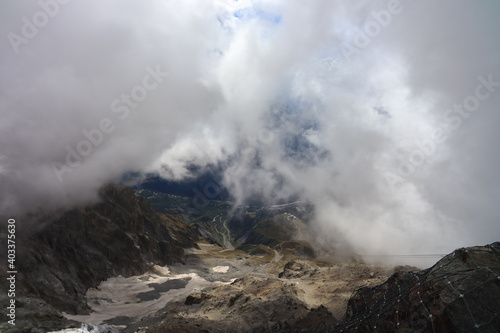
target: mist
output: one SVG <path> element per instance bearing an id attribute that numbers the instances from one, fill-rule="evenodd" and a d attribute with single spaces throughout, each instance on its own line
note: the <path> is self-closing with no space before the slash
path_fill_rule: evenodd
<path id="1" fill-rule="evenodd" d="M 43 1 L 27 3 L 4 1 L 0 4 L 0 31 L 4 37 L 0 43 L 0 211 L 4 215 L 19 215 L 67 208 L 97 201 L 97 191 L 104 183 L 120 180 L 125 173 L 156 174 L 173 181 L 195 176 L 190 166 L 220 165 L 223 169 L 223 185 L 228 188 L 237 206 L 256 196 L 270 203 L 296 199 L 313 202 L 316 216 L 311 226 L 316 232 L 318 244 L 348 245 L 361 255 L 447 253 L 459 247 L 499 241 L 500 151 L 495 145 L 500 141 L 498 105 L 500 101 L 500 5 L 495 2 L 444 1 L 436 3 L 409 1 L 370 1 L 351 3 L 336 1 L 309 1 L 307 5 L 283 1 L 107 1 Z"/>

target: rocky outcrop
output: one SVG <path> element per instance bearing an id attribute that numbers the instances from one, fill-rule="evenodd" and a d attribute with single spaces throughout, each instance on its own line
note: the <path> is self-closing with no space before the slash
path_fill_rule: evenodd
<path id="1" fill-rule="evenodd" d="M 374 288 L 361 288 L 349 301 L 345 319 L 335 330 L 345 332 L 436 332 L 500 332 L 500 242 L 485 246 L 459 249 L 444 258 L 427 270 L 394 274 L 383 284 Z"/>
<path id="2" fill-rule="evenodd" d="M 128 276 L 142 273 L 154 264 L 164 265 L 183 261 L 183 247 L 196 247 L 197 235 L 180 220 L 166 215 L 159 215 L 154 211 L 146 200 L 137 198 L 132 190 L 123 186 L 108 185 L 100 191 L 101 202 L 90 207 L 77 208 L 63 214 L 40 230 L 18 241 L 18 295 L 17 302 L 19 310 L 17 314 L 22 314 L 25 307 L 28 316 L 32 302 L 51 309 L 49 313 L 54 320 L 49 327 L 54 329 L 54 321 L 65 322 L 56 310 L 72 313 L 84 313 L 89 310 L 82 298 L 89 287 L 95 287 L 102 281 L 109 277 L 119 275 Z M 28 317 L 21 331 L 30 332 L 29 324 L 35 330 L 43 331 L 44 322 L 28 323 L 33 321 Z"/>
<path id="3" fill-rule="evenodd" d="M 275 278 L 261 278 L 249 276 L 237 280 L 230 284 L 219 286 L 211 290 L 201 292 L 188 296 L 185 301 L 168 304 L 165 309 L 166 315 L 159 324 L 147 329 L 146 333 L 173 332 L 310 332 L 322 332 L 328 327 L 332 327 L 337 321 L 325 307 L 310 310 L 300 298 L 298 294 L 302 292 L 294 283 L 285 282 Z"/>
<path id="4" fill-rule="evenodd" d="M 279 274 L 279 278 L 294 279 L 305 277 L 309 277 L 313 276 L 318 273 L 319 269 L 315 264 L 311 262 L 307 262 L 302 260 L 303 261 L 293 261 L 289 262 L 284 266 L 283 271 Z"/>

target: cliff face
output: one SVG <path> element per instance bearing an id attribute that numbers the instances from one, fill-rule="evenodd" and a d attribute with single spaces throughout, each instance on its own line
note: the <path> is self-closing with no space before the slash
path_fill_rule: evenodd
<path id="1" fill-rule="evenodd" d="M 137 198 L 132 190 L 123 186 L 108 185 L 101 190 L 100 195 L 103 201 L 90 207 L 74 209 L 63 214 L 40 230 L 18 241 L 18 263 L 19 296 L 17 301 L 20 314 L 36 300 L 49 305 L 55 309 L 69 313 L 84 313 L 88 310 L 82 299 L 88 287 L 94 287 L 109 277 L 119 275 L 128 276 L 142 273 L 153 264 L 164 265 L 183 261 L 183 247 L 196 247 L 196 234 L 180 220 L 166 215 L 160 215 L 154 211 L 146 200 Z"/>
<path id="2" fill-rule="evenodd" d="M 396 273 L 384 283 L 374 288 L 363 288 L 358 290 L 349 301 L 345 318 L 337 329 L 346 332 L 391 332 L 395 331 L 428 332 L 500 332 L 500 242 L 488 245 L 459 249 L 446 256 L 431 268 L 418 272 Z"/>

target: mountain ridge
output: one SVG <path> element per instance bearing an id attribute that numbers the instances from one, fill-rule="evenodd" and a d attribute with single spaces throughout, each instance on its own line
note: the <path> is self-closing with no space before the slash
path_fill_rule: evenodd
<path id="1" fill-rule="evenodd" d="M 115 315 L 100 324 L 122 325 L 124 332 L 233 332 L 239 324 L 245 332 L 330 332 L 389 331 L 401 328 L 415 329 L 419 332 L 443 332 L 460 331 L 461 324 L 471 328 L 479 325 L 483 332 L 493 332 L 500 327 L 500 291 L 498 283 L 500 274 L 500 243 L 457 250 L 426 270 L 392 269 L 362 263 L 355 256 L 342 263 L 323 262 L 307 251 L 308 245 L 296 240 L 275 241 L 267 238 L 268 245 L 258 244 L 248 248 L 233 249 L 209 243 L 199 235 L 196 224 L 190 225 L 175 216 L 155 211 L 146 198 L 137 196 L 133 190 L 122 185 L 109 184 L 100 190 L 101 202 L 85 207 L 78 207 L 43 221 L 40 229 L 25 233 L 18 240 L 18 277 L 16 305 L 17 327 L 1 322 L 0 329 L 4 332 L 39 332 L 81 326 L 76 320 L 91 319 L 98 312 L 91 302 L 143 307 L 146 301 L 155 306 L 142 317 L 128 310 L 129 316 Z M 259 214 L 268 222 L 296 224 L 303 212 L 305 221 L 309 213 L 301 207 L 274 207 L 277 214 L 245 208 L 243 214 L 250 223 Z M 142 285 L 138 294 L 113 284 L 128 277 Z M 280 232 L 262 223 L 257 223 L 256 235 Z M 125 301 L 112 299 L 113 295 L 102 294 L 99 286 L 125 297 Z M 227 229 L 227 235 L 241 237 L 242 225 Z M 471 303 L 483 312 L 467 311 L 468 306 L 459 306 L 462 299 Z M 217 211 L 207 210 L 204 223 L 214 222 Z M 0 286 L 7 290 L 6 272 L 0 272 Z M 154 303 L 166 295 L 173 295 L 166 303 Z M 118 326 L 101 326 L 116 332 Z M 4 293 L 0 298 L 1 303 L 8 301 Z M 0 242 L 7 249 L 6 240 L 2 238 Z M 289 209 L 297 210 L 297 216 L 292 214 Z"/>
<path id="2" fill-rule="evenodd" d="M 44 226 L 40 231 L 18 236 L 18 295 L 23 295 L 15 300 L 18 305 L 18 321 L 24 322 L 26 327 L 32 327 L 33 332 L 44 332 L 36 327 L 43 329 L 47 323 L 30 317 L 29 306 L 39 301 L 58 311 L 64 311 L 68 313 L 84 313 L 90 311 L 83 299 L 88 288 L 94 287 L 109 277 L 120 275 L 129 276 L 141 273 L 156 264 L 161 266 L 183 261 L 183 247 L 196 247 L 197 233 L 175 217 L 155 212 L 144 198 L 137 198 L 132 189 L 121 185 L 109 184 L 100 190 L 101 201 L 88 207 L 81 207 L 69 210 L 51 222 L 43 221 Z M 70 323 L 59 316 L 55 316 L 63 323 Z M 3 277 L 2 286 L 7 281 Z"/>

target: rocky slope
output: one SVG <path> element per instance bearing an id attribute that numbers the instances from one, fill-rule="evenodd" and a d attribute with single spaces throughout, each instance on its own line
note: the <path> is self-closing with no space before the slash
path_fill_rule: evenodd
<path id="1" fill-rule="evenodd" d="M 300 299 L 299 294 L 304 292 L 294 283 L 288 282 L 274 278 L 263 278 L 248 276 L 237 280 L 229 285 L 220 286 L 214 289 L 193 294 L 187 297 L 184 302 L 169 303 L 166 309 L 166 315 L 160 324 L 145 331 L 149 333 L 158 333 L 167 331 L 178 332 L 234 332 L 236 328 L 242 332 L 287 332 L 293 327 L 298 331 L 313 332 L 317 329 L 334 326 L 336 320 L 326 308 L 322 307 L 312 310 Z"/>
<path id="2" fill-rule="evenodd" d="M 207 287 L 181 300 L 169 303 L 160 313 L 161 321 L 138 330 L 146 333 L 173 332 L 393 332 L 500 332 L 500 242 L 485 246 L 460 249 L 445 257 L 431 268 L 420 271 L 405 267 L 388 277 L 379 267 L 356 263 L 321 266 L 309 260 L 296 260 L 286 263 L 279 274 L 274 275 L 278 266 L 271 260 L 267 265 L 267 276 L 259 277 L 248 275 L 229 284 Z M 350 299 L 348 295 L 354 289 L 358 289 Z M 264 271 L 257 269 L 256 273 Z"/>
<path id="3" fill-rule="evenodd" d="M 137 195 L 145 197 L 155 210 L 181 218 L 199 231 L 206 240 L 228 248 L 236 248 L 246 251 L 250 251 L 261 245 L 266 245 L 272 247 L 284 241 L 315 239 L 309 233 L 310 229 L 308 225 L 313 215 L 313 206 L 306 202 L 294 202 L 286 204 L 268 206 L 264 205 L 243 206 L 235 207 L 233 203 L 199 196 L 195 198 L 177 195 L 176 186 L 167 193 L 168 187 L 155 187 L 155 191 L 148 189 L 152 184 L 146 183 L 136 190 Z M 193 192 L 193 188 L 189 189 Z"/>
<path id="4" fill-rule="evenodd" d="M 243 332 L 256 330 L 267 331 L 275 329 L 286 330 L 299 327 L 309 332 L 313 326 L 319 332 L 326 327 L 330 327 L 344 314 L 348 299 L 354 290 L 362 286 L 377 286 L 391 274 L 377 266 L 358 263 L 331 264 L 313 260 L 300 260 L 300 250 L 294 252 L 289 248 L 278 251 L 262 245 L 262 254 L 252 255 L 242 251 L 224 249 L 217 245 L 201 242 L 198 248 L 185 249 L 184 263 L 171 264 L 164 267 L 154 266 L 143 274 L 129 277 L 116 277 L 108 279 L 95 288 L 88 288 L 84 300 L 93 311 L 76 315 L 64 314 L 68 318 L 79 322 L 103 325 L 113 325 L 125 333 L 152 331 L 197 332 L 201 330 L 232 332 L 239 326 Z"/>
<path id="5" fill-rule="evenodd" d="M 209 281 L 215 281 L 219 283 L 206 285 L 188 296 L 172 301 L 157 313 L 140 321 L 134 328 L 125 332 L 200 332 L 322 332 L 335 326 L 337 319 L 342 318 L 349 298 L 356 289 L 362 286 L 375 286 L 385 281 L 393 271 L 387 268 L 360 263 L 331 264 L 314 260 L 299 260 L 300 254 L 290 250 L 276 251 L 264 246 L 262 255 L 251 255 L 242 251 L 223 249 L 215 245 L 200 244 L 201 249 L 192 251 L 186 257 L 186 265 L 169 267 L 175 273 L 195 272 Z M 217 267 L 225 267 L 224 271 L 217 273 L 210 272 Z"/>
<path id="6" fill-rule="evenodd" d="M 145 199 L 138 199 L 132 190 L 123 186 L 108 185 L 101 190 L 100 194 L 102 201 L 96 205 L 74 209 L 64 213 L 52 221 L 40 221 L 45 227 L 35 232 L 18 234 L 17 249 L 18 278 L 17 289 L 17 323 L 15 328 L 4 323 L 0 327 L 1 331 L 44 332 L 55 327 L 74 324 L 67 321 L 60 315 L 59 311 L 70 313 L 84 313 L 89 311 L 83 297 L 88 288 L 97 286 L 100 282 L 111 276 L 123 275 L 128 276 L 142 273 L 154 264 L 164 265 L 182 261 L 183 247 L 196 247 L 197 236 L 188 226 L 176 218 L 157 214 Z M 6 287 L 5 279 L 2 275 L 2 288 Z M 2 248 L 7 248 L 6 244 L 1 244 Z"/>
<path id="7" fill-rule="evenodd" d="M 431 268 L 422 271 L 394 274 L 384 283 L 374 288 L 362 288 L 350 299 L 344 321 L 335 329 L 344 332 L 391 332 L 395 331 L 408 332 L 478 332 L 489 333 L 500 332 L 500 243 L 496 242 L 490 245 L 458 249 L 441 260 Z"/>
<path id="8" fill-rule="evenodd" d="M 42 223 L 32 232 L 20 232 L 17 239 L 16 327 L 0 322 L 1 332 L 45 332 L 66 327 L 80 327 L 80 322 L 106 324 L 113 331 L 150 333 L 165 332 L 455 332 L 469 331 L 500 332 L 500 243 L 458 250 L 449 255 L 427 270 L 398 269 L 396 273 L 391 269 L 362 263 L 355 256 L 336 262 L 326 262 L 316 258 L 306 242 L 276 239 L 267 245 L 253 244 L 245 250 L 224 248 L 200 239 L 190 226 L 173 216 L 156 213 L 145 199 L 138 199 L 132 190 L 122 186 L 109 185 L 101 190 L 101 202 L 90 207 L 77 208 Z M 280 223 L 298 223 L 286 210 L 277 215 Z M 8 290 L 4 269 L 0 274 L 0 288 Z M 7 304 L 8 300 L 5 293 L 0 295 L 0 303 Z M 7 249 L 5 237 L 1 237 L 1 247 Z M 276 233 L 267 227 L 265 234 Z"/>

